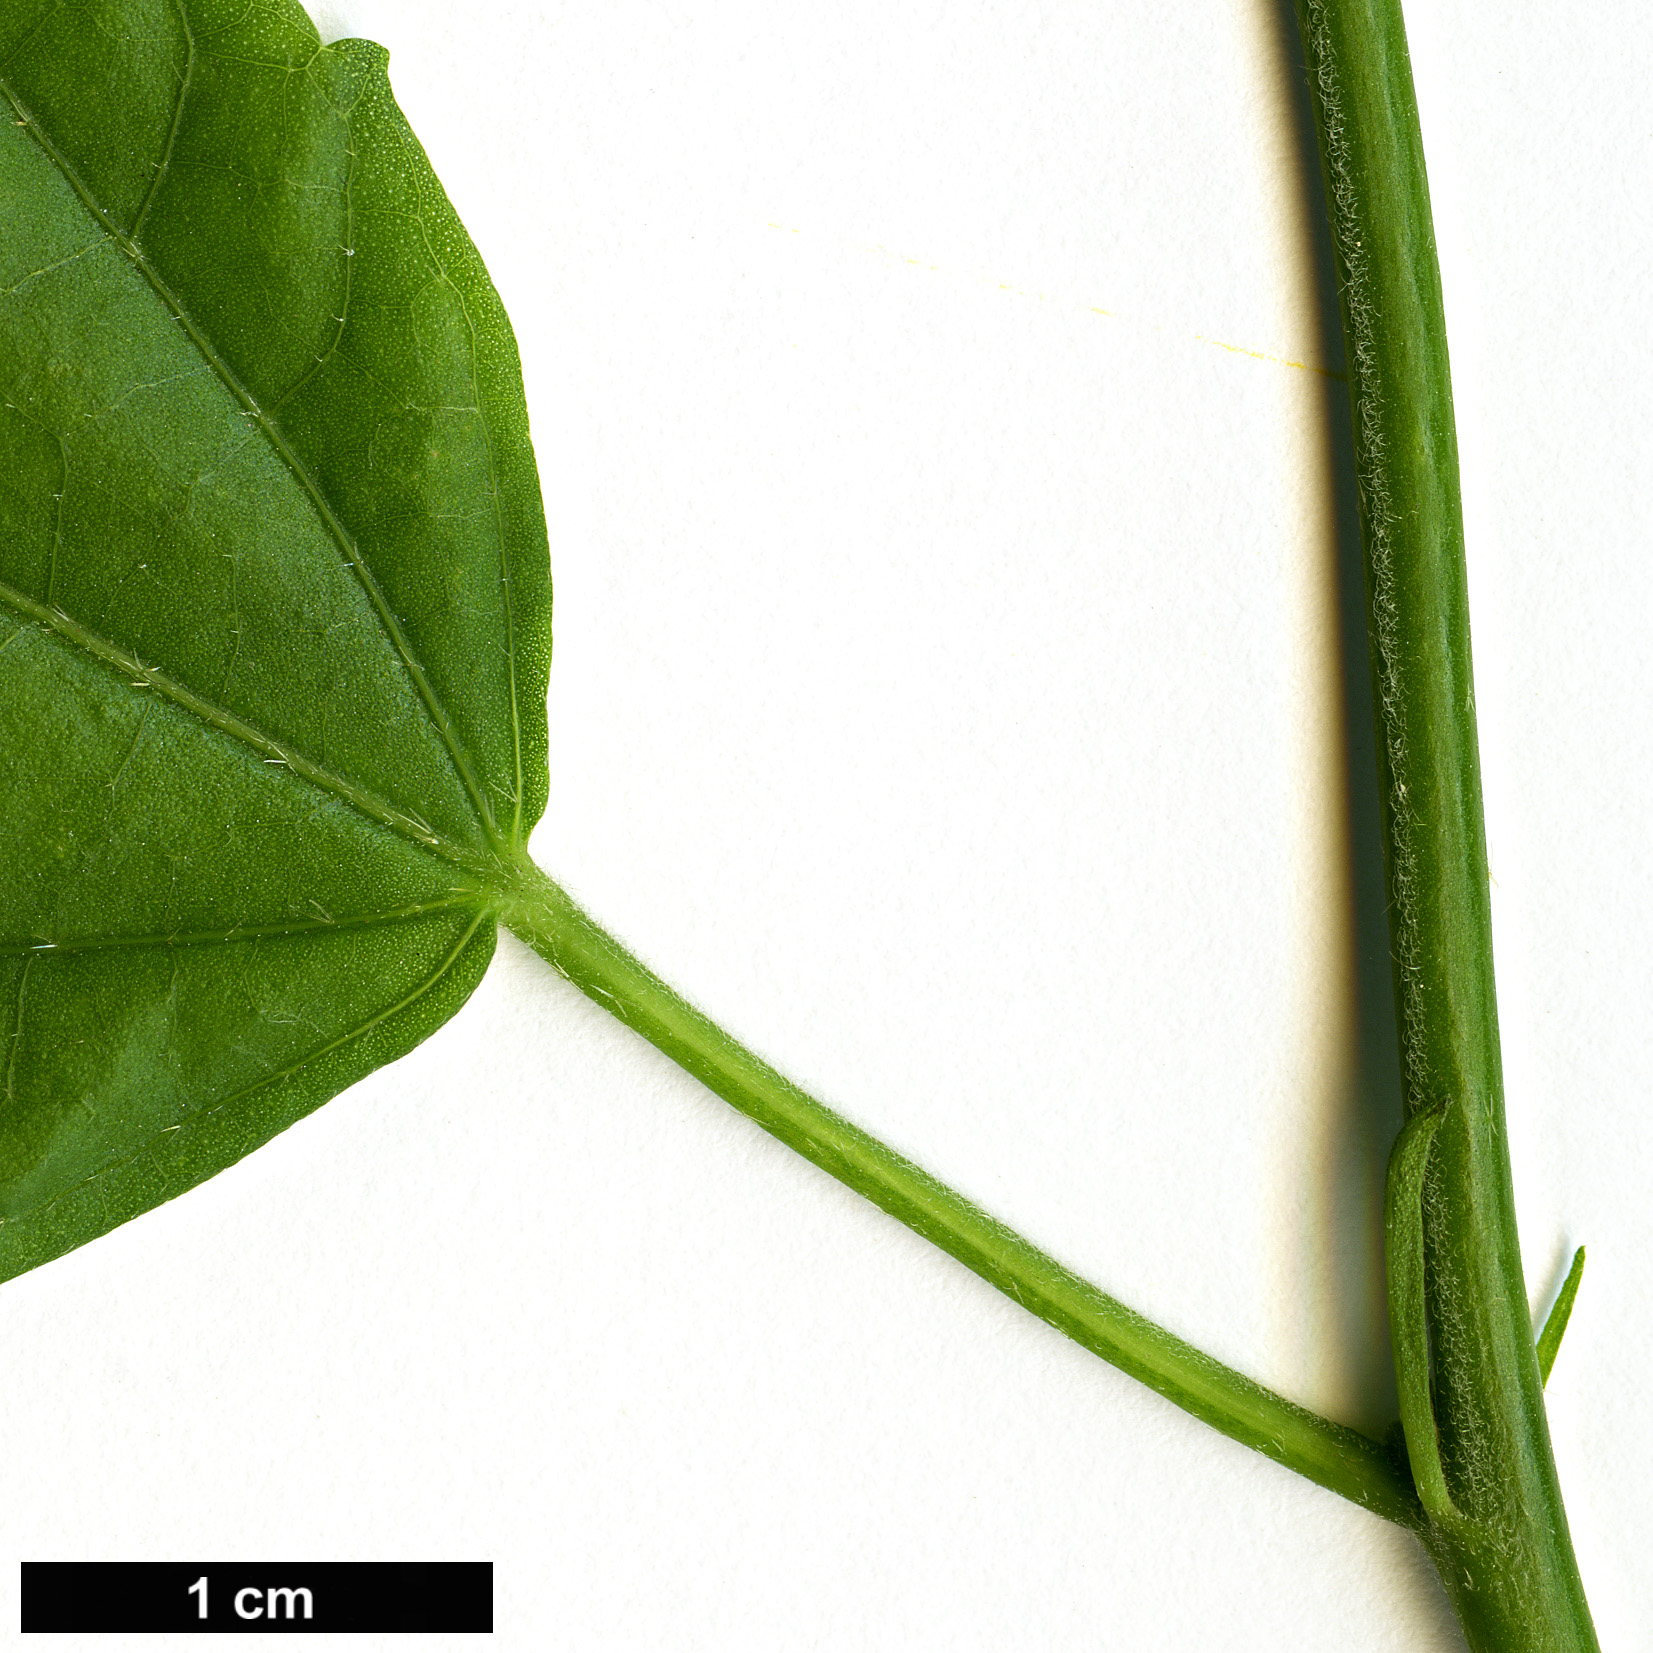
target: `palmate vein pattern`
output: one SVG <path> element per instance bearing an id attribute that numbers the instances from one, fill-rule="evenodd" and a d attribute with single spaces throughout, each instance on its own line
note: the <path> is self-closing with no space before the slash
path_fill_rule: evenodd
<path id="1" fill-rule="evenodd" d="M 514 344 L 496 293 L 389 92 L 382 49 L 359 41 L 324 47 L 299 7 L 276 0 L 0 0 L 0 500 L 0 1278 L 36 1265 L 201 1180 L 428 1034 L 464 1001 L 492 955 L 496 898 L 544 804 L 549 592 L 543 521 Z"/>

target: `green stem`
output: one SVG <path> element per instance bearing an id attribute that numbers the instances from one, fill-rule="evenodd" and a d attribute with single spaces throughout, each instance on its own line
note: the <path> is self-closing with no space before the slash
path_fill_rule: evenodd
<path id="1" fill-rule="evenodd" d="M 1421 1514 L 1407 1478 L 1377 1442 L 1295 1405 L 1213 1359 L 1084 1281 L 951 1189 L 799 1089 L 686 1002 L 576 906 L 563 890 L 528 865 L 501 904 L 500 919 L 574 984 L 722 1097 L 793 1149 L 944 1250 L 1035 1315 L 1221 1432 L 1387 1519 L 1416 1528 Z"/>
<path id="2" fill-rule="evenodd" d="M 1441 1110 L 1416 1192 L 1423 1255 L 1416 1337 L 1396 1341 L 1402 1389 L 1433 1409 L 1433 1439 L 1412 1442 L 1420 1487 L 1438 1450 L 1443 1512 L 1424 1532 L 1472 1647 L 1485 1653 L 1581 1653 L 1598 1648 L 1569 1537 L 1547 1429 L 1518 1247 L 1504 1117 L 1455 434 L 1439 275 L 1412 79 L 1399 0 L 1297 0 L 1328 202 L 1346 348 L 1365 561 L 1385 847 L 1405 1109 L 1410 1120 Z M 1391 1299 L 1410 1301 L 1410 1288 L 1397 1281 Z"/>

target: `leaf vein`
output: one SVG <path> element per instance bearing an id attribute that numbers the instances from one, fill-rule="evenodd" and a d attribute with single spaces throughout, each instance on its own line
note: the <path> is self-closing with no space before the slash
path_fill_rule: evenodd
<path id="1" fill-rule="evenodd" d="M 59 151 L 5 79 L 0 77 L 0 89 L 47 158 L 52 162 L 88 211 L 142 275 L 229 394 L 257 424 L 269 445 L 305 494 L 323 526 L 362 589 L 410 680 L 489 836 L 504 848 L 493 810 L 448 715 L 369 566 L 311 474 L 286 439 L 278 424 L 264 411 L 212 345 L 136 243 L 113 223 L 65 156 Z"/>
<path id="2" fill-rule="evenodd" d="M 478 905 L 486 899 L 482 891 L 464 890 L 439 899 L 343 917 L 296 918 L 267 924 L 233 926 L 229 929 L 147 934 L 78 936 L 61 942 L 42 940 L 0 940 L 0 956 L 55 957 L 94 951 L 193 948 L 319 933 L 334 934 L 391 925 Z"/>
<path id="3" fill-rule="evenodd" d="M 204 723 L 272 761 L 283 763 L 296 775 L 345 802 L 359 814 L 454 863 L 475 871 L 488 869 L 480 857 L 436 833 L 427 823 L 396 807 L 351 780 L 317 764 L 236 715 L 202 697 L 75 620 L 60 608 L 48 608 L 0 581 L 0 603 L 101 663 L 135 689 L 151 689 Z"/>
<path id="4" fill-rule="evenodd" d="M 64 9 L 65 0 L 56 0 L 55 4 L 49 9 L 43 12 L 37 21 L 17 43 L 13 51 L 0 64 L 0 72 L 25 51 L 58 13 Z"/>
<path id="5" fill-rule="evenodd" d="M 17 1058 L 21 1043 L 27 983 L 29 971 L 34 959 L 28 958 L 24 962 L 19 975 L 14 1026 L 10 1036 L 5 1079 L 5 1097 L 8 1113 L 15 1101 L 15 1081 Z"/>
<path id="6" fill-rule="evenodd" d="M 42 1205 L 15 1214 L 14 1218 L 47 1212 L 68 1197 L 152 1153 L 161 1138 L 188 1124 L 211 1116 L 245 1098 L 293 1076 L 309 1064 L 362 1037 L 436 988 L 459 960 L 487 913 L 479 913 L 464 930 L 459 940 L 429 977 L 392 1005 L 364 1019 L 360 1024 L 313 1048 L 286 1067 L 224 1097 L 185 1120 L 156 1133 L 124 1158 L 102 1167 L 54 1195 Z"/>
<path id="7" fill-rule="evenodd" d="M 272 417 L 306 386 L 327 363 L 338 355 L 344 335 L 352 292 L 355 202 L 353 193 L 358 159 L 358 152 L 348 112 L 339 112 L 350 138 L 348 149 L 348 164 L 342 192 L 345 220 L 343 292 L 333 338 L 330 344 L 286 391 L 272 403 L 267 413 Z"/>
<path id="8" fill-rule="evenodd" d="M 186 100 L 192 80 L 196 61 L 195 41 L 186 9 L 181 0 L 173 0 L 185 38 L 187 54 L 165 146 L 154 176 L 135 216 L 129 235 L 134 244 L 138 241 L 142 227 L 163 179 L 169 171 Z"/>
<path id="9" fill-rule="evenodd" d="M 419 219 L 420 234 L 432 263 L 459 304 L 470 338 L 470 373 L 472 393 L 488 456 L 489 492 L 493 510 L 502 592 L 514 766 L 513 816 L 510 837 L 512 846 L 520 849 L 524 789 L 521 728 L 517 685 L 513 598 L 492 428 L 483 410 L 477 371 L 478 348 L 477 331 L 464 295 L 432 247 L 423 217 Z"/>
<path id="10" fill-rule="evenodd" d="M 105 249 L 108 245 L 107 237 L 100 234 L 96 240 L 53 262 L 29 272 L 12 285 L 0 290 L 0 296 L 11 297 L 19 295 L 33 282 L 78 262 L 91 254 Z"/>

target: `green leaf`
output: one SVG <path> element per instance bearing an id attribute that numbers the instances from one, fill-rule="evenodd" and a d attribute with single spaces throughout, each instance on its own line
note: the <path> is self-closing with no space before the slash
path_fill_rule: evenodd
<path id="1" fill-rule="evenodd" d="M 4 0 L 0 13 L 0 330 L 0 1278 L 43 1263 L 212 1175 L 438 1027 L 473 990 L 493 952 L 496 906 L 545 801 L 549 586 L 543 518 L 514 340 L 495 290 L 390 93 L 383 49 L 360 40 L 327 45 L 290 0 Z"/>

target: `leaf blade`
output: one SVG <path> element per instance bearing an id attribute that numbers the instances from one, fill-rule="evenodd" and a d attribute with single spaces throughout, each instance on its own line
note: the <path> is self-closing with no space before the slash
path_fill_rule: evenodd
<path id="1" fill-rule="evenodd" d="M 78 7 L 14 4 L 0 20 L 0 87 L 18 114 L 0 130 L 0 206 L 13 230 L 0 245 L 0 743 L 0 1069 L 0 1279 L 61 1253 L 212 1174 L 435 1029 L 473 989 L 493 949 L 495 905 L 546 797 L 544 693 L 549 653 L 549 562 L 514 338 L 487 275 L 390 93 L 383 50 L 363 41 L 324 46 L 297 4 L 245 9 L 199 0 L 94 0 Z"/>
<path id="2" fill-rule="evenodd" d="M 18 1208 L 0 1215 L 0 1280 L 8 1279 L 72 1250 L 223 1170 L 358 1080 L 413 1048 L 452 1015 L 476 987 L 492 955 L 496 933 L 483 914 L 472 914 L 434 930 L 422 948 L 399 948 L 384 959 L 415 977 L 409 988 L 360 1013 L 343 1032 L 331 1032 L 282 1066 L 270 1067 L 273 1053 L 263 1050 L 242 1057 L 269 1069 L 212 1102 L 145 1132 L 122 1152 L 111 1155 L 98 1143 L 93 1164 L 85 1153 L 69 1158 L 76 1174 L 65 1174 L 60 1152 L 45 1197 L 33 1198 L 28 1183 L 7 1175 L 7 1189 L 21 1192 Z M 52 987 L 37 978 L 56 964 L 37 952 L 24 959 L 16 999 L 19 1009 L 7 1080 L 28 1083 L 29 1050 L 22 1040 L 23 1006 L 35 1006 Z M 99 1100 L 117 1106 L 163 1064 L 165 1052 L 140 1053 L 131 1048 L 131 1022 L 119 1029 L 125 1089 Z M 74 1017 L 74 998 L 95 995 L 97 983 L 55 983 L 68 1005 L 58 1020 Z M 220 1056 L 232 1048 L 219 1027 L 200 1031 L 200 1039 Z M 359 979 L 377 959 L 357 957 L 349 972 Z M 361 953 L 359 934 L 345 939 Z M 13 1002 L 0 981 L 0 997 Z"/>

